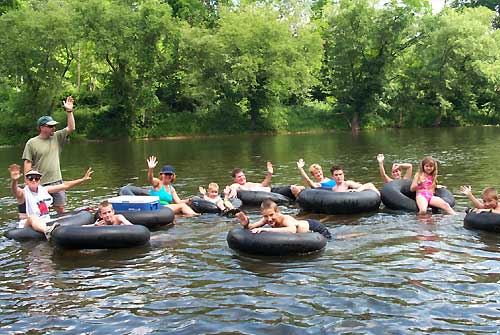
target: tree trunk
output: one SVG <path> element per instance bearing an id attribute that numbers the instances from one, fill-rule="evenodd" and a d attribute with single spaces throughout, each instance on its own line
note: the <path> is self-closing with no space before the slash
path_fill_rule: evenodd
<path id="1" fill-rule="evenodd" d="M 359 112 L 357 111 L 355 111 L 352 118 L 351 126 L 351 130 L 353 134 L 358 134 L 360 129 Z"/>

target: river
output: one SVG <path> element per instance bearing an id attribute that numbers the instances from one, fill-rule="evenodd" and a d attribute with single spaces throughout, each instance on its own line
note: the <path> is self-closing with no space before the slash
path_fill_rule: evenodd
<path id="1" fill-rule="evenodd" d="M 477 197 L 485 186 L 498 186 L 500 158 L 497 142 L 500 132 L 498 127 L 363 131 L 357 137 L 348 132 L 270 136 L 252 136 L 95 143 L 69 143 L 62 152 L 63 176 L 68 180 L 82 176 L 89 165 L 95 170 L 92 180 L 69 191 L 68 210 L 83 206 L 94 207 L 102 200 L 115 195 L 119 187 L 128 183 L 146 186 L 146 156 L 157 155 L 160 165 L 172 163 L 177 173 L 176 189 L 183 198 L 194 194 L 199 186 L 214 181 L 223 186 L 231 182 L 232 168 L 243 167 L 250 182 L 264 179 L 266 160 L 272 160 L 274 167 L 273 185 L 284 185 L 301 182 L 296 165 L 297 158 L 304 158 L 307 164 L 320 163 L 327 174 L 332 163 L 344 165 L 346 178 L 382 186 L 375 155 L 385 153 L 387 171 L 393 162 L 411 162 L 416 172 L 419 160 L 429 154 L 439 161 L 439 183 L 448 187 L 456 197 L 457 216 L 435 215 L 421 220 L 414 214 L 398 214 L 384 210 L 362 215 L 321 217 L 334 236 L 361 234 L 350 239 L 332 239 L 323 252 L 313 256 L 289 258 L 262 258 L 239 255 L 227 247 L 226 233 L 237 224 L 235 220 L 212 215 L 178 219 L 174 227 L 153 232 L 151 243 L 145 247 L 121 250 L 59 250 L 44 242 L 21 243 L 0 238 L 0 334 L 11 334 L 363 334 L 497 334 L 500 317 L 500 235 L 466 230 L 463 226 L 464 208 L 472 204 L 458 191 L 461 184 L 471 184 Z M 3 231 L 12 225 L 16 217 L 15 201 L 9 194 L 8 164 L 21 162 L 22 146 L 0 148 L 0 165 L 5 167 L 0 177 L 0 209 Z M 286 213 L 299 214 L 298 208 L 283 208 Z M 249 211 L 253 220 L 258 217 L 257 208 Z"/>

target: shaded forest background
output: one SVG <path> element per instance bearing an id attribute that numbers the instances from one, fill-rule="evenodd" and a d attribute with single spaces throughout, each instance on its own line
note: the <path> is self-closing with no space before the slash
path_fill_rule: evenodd
<path id="1" fill-rule="evenodd" d="M 457 126 L 500 123 L 500 7 L 497 0 L 456 0 L 439 13 L 433 14 L 428 0 L 375 1 L 361 0 L 281 0 L 232 2 L 225 0 L 87 0 L 5 0 L 0 5 L 0 144 L 17 143 L 36 134 L 35 121 L 47 113 L 65 124 L 66 117 L 60 103 L 66 95 L 75 96 L 78 136 L 82 138 L 134 138 L 189 135 L 300 131 L 341 128 L 420 127 Z"/>

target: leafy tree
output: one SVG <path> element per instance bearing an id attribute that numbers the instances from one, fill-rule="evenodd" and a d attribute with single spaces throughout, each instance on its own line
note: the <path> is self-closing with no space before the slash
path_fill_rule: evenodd
<path id="1" fill-rule="evenodd" d="M 158 74 L 164 62 L 169 62 L 169 38 L 174 29 L 170 8 L 167 4 L 154 0 L 149 0 L 134 2 L 89 0 L 75 5 L 79 13 L 79 26 L 83 27 L 83 36 L 93 47 L 97 61 L 107 64 L 107 72 L 95 75 L 102 78 L 102 82 L 105 88 L 103 96 L 109 104 L 109 108 L 100 116 L 102 122 L 111 126 L 103 128 L 97 123 L 93 136 L 106 136 L 139 134 L 147 123 L 148 116 L 153 113 L 159 102 L 155 93 L 161 79 Z"/>
<path id="2" fill-rule="evenodd" d="M 406 125 L 413 124 L 439 126 L 443 124 L 460 125 L 475 123 L 479 121 L 497 123 L 499 118 L 498 111 L 500 100 L 498 96 L 500 84 L 500 40 L 498 31 L 492 31 L 490 24 L 493 13 L 484 7 L 476 9 L 467 9 L 462 12 L 444 11 L 441 16 L 427 18 L 423 27 L 425 37 L 419 40 L 418 44 L 406 54 L 401 64 L 405 65 L 396 76 L 395 81 L 399 87 L 399 97 L 392 101 L 396 109 L 413 111 L 405 115 Z"/>
<path id="3" fill-rule="evenodd" d="M 336 111 L 344 116 L 353 131 L 357 131 L 364 122 L 377 117 L 380 98 L 387 81 L 386 71 L 392 66 L 395 59 L 402 51 L 417 40 L 419 35 L 411 31 L 417 14 L 428 9 L 425 2 L 416 1 L 404 3 L 399 3 L 392 1 L 379 8 L 375 6 L 368 0 L 342 0 L 338 3 L 325 8 L 323 37 L 325 41 L 325 49 L 324 74 L 326 94 L 337 100 Z"/>
<path id="4" fill-rule="evenodd" d="M 493 19 L 492 24 L 495 29 L 500 29 L 500 4 L 498 0 L 455 0 L 451 3 L 451 7 L 459 9 L 468 8 L 473 8 L 483 6 L 495 11 L 496 11 L 497 15 Z"/>
<path id="5" fill-rule="evenodd" d="M 40 3 L 36 10 L 27 6 L 8 12 L 0 17 L 0 56 L 3 60 L 0 65 L 0 76 L 7 79 L 11 87 L 15 87 L 19 93 L 16 97 L 16 109 L 27 113 L 27 119 L 34 119 L 41 114 L 50 113 L 58 102 L 65 83 L 65 77 L 74 58 L 73 46 L 75 39 L 75 35 L 72 22 L 73 18 L 73 11 L 66 3 L 55 0 L 50 0 L 44 3 Z"/>
<path id="6" fill-rule="evenodd" d="M 279 20 L 275 11 L 267 7 L 250 6 L 242 7 L 239 12 L 224 11 L 219 22 L 219 26 L 213 34 L 198 34 L 198 30 L 185 34 L 186 39 L 183 51 L 186 66 L 181 75 L 188 93 L 200 110 L 209 110 L 214 106 L 228 114 L 223 118 L 238 122 L 242 128 L 259 129 L 278 129 L 284 126 L 281 106 L 286 105 L 290 99 L 307 96 L 314 79 L 313 72 L 319 67 L 321 56 L 321 42 L 317 34 L 304 28 L 290 29 L 297 26 L 286 20 Z"/>

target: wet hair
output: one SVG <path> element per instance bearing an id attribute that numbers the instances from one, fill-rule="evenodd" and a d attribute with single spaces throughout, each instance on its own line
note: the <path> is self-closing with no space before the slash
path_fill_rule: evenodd
<path id="1" fill-rule="evenodd" d="M 491 187 L 486 187 L 482 192 L 482 197 L 492 197 L 497 200 L 498 200 L 498 193 L 496 189 L 497 188 Z"/>
<path id="2" fill-rule="evenodd" d="M 424 157 L 420 164 L 419 169 L 420 174 L 424 174 L 424 166 L 427 164 L 432 164 L 434 167 L 434 169 L 431 175 L 433 178 L 432 188 L 435 189 L 437 184 L 438 166 L 437 161 L 432 158 L 433 157 L 428 156 L 426 157 Z"/>
<path id="3" fill-rule="evenodd" d="M 276 203 L 273 201 L 269 199 L 267 199 L 262 202 L 260 207 L 262 211 L 263 210 L 268 209 L 272 209 L 277 212 L 279 212 L 279 209 Z"/>
<path id="4" fill-rule="evenodd" d="M 212 183 L 209 184 L 208 187 L 209 190 L 217 190 L 218 192 L 219 188 L 219 187 L 217 183 L 212 182 Z"/>
<path id="5" fill-rule="evenodd" d="M 111 206 L 111 208 L 113 208 L 111 203 L 109 201 L 105 200 L 101 202 L 98 206 L 98 211 L 100 214 L 101 209 Z"/>
<path id="6" fill-rule="evenodd" d="M 333 176 L 334 171 L 341 170 L 343 171 L 344 170 L 343 166 L 339 165 L 335 165 L 331 167 L 330 171 Z"/>
<path id="7" fill-rule="evenodd" d="M 319 171 L 323 172 L 322 167 L 318 164 L 312 164 L 309 168 L 309 172 L 312 174 L 317 171 Z"/>
<path id="8" fill-rule="evenodd" d="M 232 172 L 232 177 L 235 178 L 238 173 L 243 172 L 243 170 L 239 168 L 235 168 Z"/>

